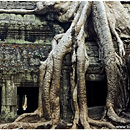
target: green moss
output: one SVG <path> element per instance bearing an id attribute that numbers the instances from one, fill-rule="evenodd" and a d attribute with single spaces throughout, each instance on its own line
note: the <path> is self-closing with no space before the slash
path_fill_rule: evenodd
<path id="1" fill-rule="evenodd" d="M 4 39 L 6 40 L 2 43 L 23 43 L 21 44 L 28 43 L 33 43 L 28 41 L 22 40 L 10 39 Z"/>
<path id="2" fill-rule="evenodd" d="M 2 91 L 2 105 L 5 105 L 5 93 L 6 95 L 5 88 L 5 84 L 3 82 Z"/>
<path id="3" fill-rule="evenodd" d="M 10 106 L 2 106 L 1 114 L 1 118 L 6 121 L 13 121 L 17 116 L 17 112 L 10 112 Z"/>
<path id="4" fill-rule="evenodd" d="M 52 39 L 44 41 L 42 40 L 36 40 L 35 42 L 25 41 L 24 38 L 24 33 L 21 34 L 23 34 L 22 39 L 18 40 L 20 39 L 12 39 L 8 38 L 3 41 L 0 41 L 0 43 L 6 44 L 11 43 L 15 44 L 13 43 L 20 44 L 24 44 L 22 45 L 27 44 L 35 44 L 33 45 L 38 44 L 44 45 L 42 44 L 46 45 L 50 45 L 51 43 L 51 41 Z"/>

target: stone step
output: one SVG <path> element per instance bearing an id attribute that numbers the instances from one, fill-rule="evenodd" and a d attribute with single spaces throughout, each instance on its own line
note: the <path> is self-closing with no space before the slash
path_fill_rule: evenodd
<path id="1" fill-rule="evenodd" d="M 102 115 L 103 117 L 104 108 L 105 110 L 104 106 L 94 106 L 96 107 L 92 107 L 88 108 L 88 116 L 93 119 L 101 119 Z"/>

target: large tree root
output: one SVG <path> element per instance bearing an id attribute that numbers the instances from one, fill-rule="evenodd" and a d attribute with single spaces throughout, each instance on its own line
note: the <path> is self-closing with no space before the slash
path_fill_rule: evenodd
<path id="1" fill-rule="evenodd" d="M 92 120 L 94 119 L 88 118 L 88 122 L 91 126 L 92 125 L 102 128 L 103 127 L 113 129 L 115 129 L 115 126 L 108 122 L 102 121 Z"/>
<path id="2" fill-rule="evenodd" d="M 34 112 L 35 113 L 26 113 L 19 116 L 14 122 L 26 122 L 26 118 L 31 117 L 38 117 L 38 114 Z"/>
<path id="3" fill-rule="evenodd" d="M 20 129 L 34 129 L 40 127 L 47 129 L 51 127 L 52 123 L 53 122 L 49 121 L 47 122 L 43 122 L 39 123 L 41 122 L 37 123 L 32 123 L 18 122 L 9 123 L 0 125 L 0 129 L 17 129 L 15 128 Z"/>
<path id="4" fill-rule="evenodd" d="M 73 44 L 72 61 L 73 63 L 77 63 L 77 65 L 72 66 L 73 69 L 71 81 L 73 98 L 74 107 L 75 111 L 75 115 L 72 128 L 77 128 L 77 124 L 79 123 L 79 119 L 85 129 L 90 128 L 89 124 L 87 120 L 88 116 L 87 103 L 86 94 L 85 77 L 85 73 L 86 71 L 84 71 L 85 69 L 87 70 L 88 64 L 86 64 L 85 65 L 87 59 L 85 58 L 86 54 L 85 51 L 86 51 L 84 43 L 85 39 L 84 32 L 84 26 L 82 26 L 86 21 L 87 16 L 88 18 L 90 8 L 88 7 L 90 6 L 86 1 L 86 3 L 81 14 L 81 16 L 78 21 L 74 29 L 74 36 L 72 36 L 74 41 Z M 75 71 L 78 78 L 79 79 L 75 79 Z M 77 88 L 79 91 L 78 96 L 77 93 Z M 79 105 L 78 102 L 77 95 L 79 98 Z M 75 81 L 76 80 L 79 82 L 75 83 Z M 79 33 L 79 31 L 80 27 L 81 29 Z M 77 36 L 77 39 L 74 38 Z M 87 67 L 85 66 L 86 65 L 87 65 Z M 86 18 L 85 16 L 86 14 Z M 78 68 L 80 69 L 77 69 Z"/>
<path id="5" fill-rule="evenodd" d="M 118 70 L 116 60 L 117 55 L 115 55 L 115 53 L 111 36 L 110 30 L 108 24 L 106 12 L 104 6 L 102 2 L 94 2 L 93 7 L 93 9 L 94 21 L 98 21 L 96 22 L 94 22 L 95 29 L 96 33 L 97 33 L 100 40 L 101 47 L 102 46 L 103 46 L 104 60 L 105 66 L 107 77 L 108 88 L 107 103 L 107 114 L 108 118 L 112 120 L 114 122 L 124 124 L 129 124 L 130 122 L 130 121 L 119 117 L 116 113 L 113 108 L 114 108 L 114 104 L 117 94 L 118 87 L 117 84 L 118 79 L 117 81 L 118 74 L 117 70 Z M 113 27 L 110 28 L 113 29 L 113 32 L 116 36 L 118 40 L 118 35 L 115 34 Z M 106 36 L 103 36 L 101 32 L 103 31 L 105 32 Z M 99 12 L 102 12 L 102 15 L 98 15 Z M 118 60 L 119 61 L 120 61 L 119 57 Z M 99 18 L 100 20 L 98 23 Z M 106 46 L 104 46 L 105 44 L 106 44 Z M 109 46 L 110 46 L 112 47 L 110 48 Z M 107 44 L 109 44 L 108 46 Z"/>
<path id="6" fill-rule="evenodd" d="M 121 112 L 121 115 L 126 118 L 130 119 L 130 112 Z"/>
<path id="7" fill-rule="evenodd" d="M 107 113 L 108 118 L 112 121 L 118 124 L 120 124 L 125 125 L 130 124 L 130 119 L 127 119 L 119 117 L 115 112 L 112 106 L 109 106 Z"/>

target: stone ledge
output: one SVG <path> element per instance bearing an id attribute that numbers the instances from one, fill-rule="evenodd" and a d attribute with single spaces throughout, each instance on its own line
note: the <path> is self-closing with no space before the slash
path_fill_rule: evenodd
<path id="1" fill-rule="evenodd" d="M 101 119 L 102 115 L 103 117 L 104 108 L 105 110 L 104 106 L 97 106 L 95 107 L 89 107 L 88 110 L 88 116 L 93 119 Z"/>
<path id="2" fill-rule="evenodd" d="M 86 74 L 86 80 L 89 81 L 104 81 L 105 77 L 106 77 L 105 74 L 99 75 L 101 74 Z"/>

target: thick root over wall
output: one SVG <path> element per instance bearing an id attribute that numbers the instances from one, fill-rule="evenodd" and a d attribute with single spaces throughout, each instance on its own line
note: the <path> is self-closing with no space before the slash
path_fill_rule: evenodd
<path id="1" fill-rule="evenodd" d="M 71 25 L 65 33 L 56 35 L 52 41 L 52 50 L 49 55 L 47 59 L 43 62 L 41 62 L 40 70 L 40 74 L 39 101 L 38 109 L 34 113 L 30 113 L 24 114 L 17 118 L 14 123 L 0 125 L 0 128 L 14 128 L 18 127 L 29 128 L 35 128 L 49 124 L 49 128 L 56 128 L 60 120 L 60 86 L 62 62 L 65 54 L 70 53 L 71 55 L 71 66 L 72 70 L 70 73 L 71 91 L 74 111 L 74 115 L 71 128 L 78 128 L 79 122 L 83 128 L 87 129 L 91 128 L 91 125 L 96 126 L 99 128 L 115 128 L 114 125 L 119 124 L 125 125 L 130 124 L 130 120 L 119 117 L 115 110 L 116 110 L 115 101 L 116 101 L 119 82 L 118 78 L 123 79 L 118 66 L 122 66 L 122 57 L 125 53 L 123 43 L 120 37 L 115 28 L 118 28 L 117 21 L 121 23 L 116 16 L 113 22 L 110 17 L 112 8 L 117 8 L 111 5 L 116 4 L 112 2 L 105 3 L 101 1 L 92 2 L 88 1 L 79 2 L 73 1 L 66 2 L 64 1 L 62 2 L 42 2 L 37 4 L 37 8 L 31 12 L 37 14 L 42 14 L 50 12 L 58 13 L 57 18 L 60 22 L 66 22 L 70 21 Z M 88 110 L 87 103 L 85 75 L 90 62 L 86 50 L 85 39 L 89 33 L 85 29 L 90 27 L 87 26 L 87 22 L 90 17 L 92 17 L 93 26 L 96 38 L 96 42 L 98 43 L 101 50 L 106 74 L 107 78 L 107 93 L 106 106 L 106 113 L 103 117 L 107 117 L 107 121 L 99 121 L 88 118 Z M 34 123 L 26 123 L 23 121 L 32 116 L 37 116 L 42 119 L 45 119 Z M 113 43 L 113 38 L 115 38 L 119 46 L 119 53 L 115 51 Z M 128 35 L 129 31 L 129 21 L 126 20 L 126 22 L 124 29 L 127 28 L 126 35 Z M 121 7 L 119 8 L 124 11 L 123 8 L 119 2 L 116 3 Z M 10 12 L 5 10 L 0 10 L 0 11 L 6 13 Z M 25 11 L 27 13 L 31 13 L 30 9 L 29 12 L 22 10 L 22 15 Z M 21 13 L 17 9 L 17 13 Z M 124 17 L 127 15 L 125 13 Z M 12 11 L 15 13 L 15 10 Z"/>

